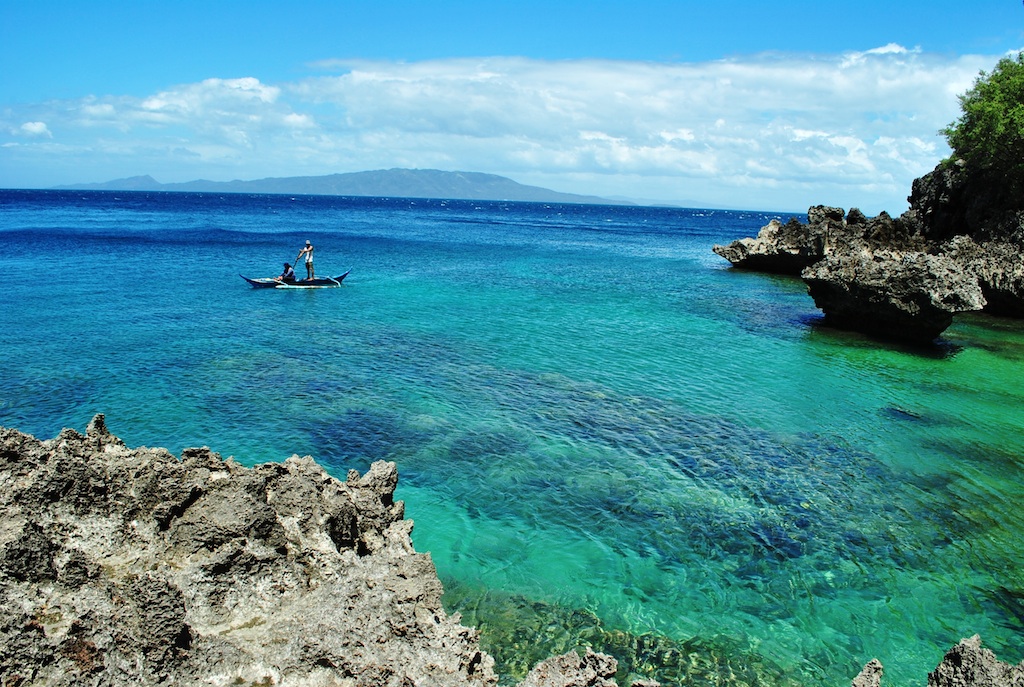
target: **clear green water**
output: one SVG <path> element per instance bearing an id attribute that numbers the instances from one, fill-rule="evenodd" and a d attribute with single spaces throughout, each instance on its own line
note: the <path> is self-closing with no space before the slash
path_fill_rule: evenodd
<path id="1" fill-rule="evenodd" d="M 682 210 L 276 197 L 0 192 L 0 269 L 15 277 L 0 294 L 0 423 L 49 439 L 67 425 L 81 430 L 97 411 L 129 445 L 207 446 L 249 464 L 309 453 L 339 475 L 380 458 L 396 461 L 417 550 L 430 551 L 446 588 L 445 604 L 479 628 L 507 683 L 549 654 L 586 644 L 616 654 L 627 674 L 673 684 L 846 685 L 871 657 L 886 664 L 886 685 L 921 685 L 950 645 L 975 633 L 1005 661 L 1024 659 L 1024 383 L 1024 324 L 978 316 L 958 318 L 935 348 L 913 350 L 823 328 L 800 280 L 736 272 L 709 251 L 712 244 L 752 234 L 773 215 Z M 274 274 L 308 237 L 318 246 L 318 273 L 353 271 L 342 289 L 257 292 L 236 276 Z"/>

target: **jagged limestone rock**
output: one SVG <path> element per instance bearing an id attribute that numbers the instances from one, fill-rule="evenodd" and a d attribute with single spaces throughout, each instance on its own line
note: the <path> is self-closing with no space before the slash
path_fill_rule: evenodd
<path id="1" fill-rule="evenodd" d="M 967 272 L 976 276 L 986 301 L 985 311 L 995 315 L 1019 318 L 1024 318 L 1024 260 L 1019 246 L 1006 241 L 991 241 L 979 244 L 967 236 L 958 236 L 942 245 L 939 250 L 941 254 L 947 256 L 962 266 Z"/>
<path id="2" fill-rule="evenodd" d="M 1024 661 L 1017 665 L 1012 665 L 998 660 L 993 652 L 982 647 L 980 636 L 976 635 L 962 640 L 948 651 L 936 669 L 927 676 L 927 687 L 1024 687 Z M 876 659 L 872 659 L 852 682 L 852 687 L 882 687 L 883 665 Z"/>
<path id="3" fill-rule="evenodd" d="M 981 287 L 984 311 L 997 315 L 1024 318 L 1024 266 L 1020 257 L 1024 246 L 1024 211 L 1020 195 L 991 172 L 969 172 L 961 163 L 945 162 L 913 182 L 908 210 L 895 220 L 884 212 L 871 219 L 853 207 L 844 219 L 842 208 L 811 206 L 806 224 L 793 219 L 785 224 L 774 220 L 760 230 L 756 238 L 744 238 L 712 249 L 738 268 L 805 276 L 811 295 L 828 320 L 838 326 L 888 338 L 930 341 L 945 329 L 956 312 L 978 309 L 971 278 Z M 956 269 L 939 268 L 939 272 L 962 272 L 957 295 L 951 298 L 950 280 L 924 264 L 924 253 L 956 264 Z M 935 287 L 935 293 L 925 294 L 921 290 Z M 878 280 L 883 267 L 888 273 Z"/>
<path id="4" fill-rule="evenodd" d="M 784 224 L 775 218 L 761 228 L 756 238 L 743 238 L 724 246 L 715 244 L 712 250 L 732 263 L 734 267 L 774 273 L 799 275 L 801 271 L 830 256 L 868 248 L 897 247 L 906 250 L 920 250 L 925 245 L 915 225 L 891 217 L 885 212 L 871 219 L 854 207 L 845 216 L 842 207 L 814 206 L 808 209 L 808 223 L 803 223 L 793 218 Z"/>
<path id="5" fill-rule="evenodd" d="M 394 463 L 375 462 L 366 474 L 338 482 L 308 457 L 246 468 L 205 448 L 184 450 L 180 460 L 161 449 L 130 449 L 107 431 L 102 416 L 96 417 L 84 435 L 66 429 L 54 440 L 41 441 L 11 429 L 0 429 L 0 671 L 4 684 L 69 685 L 243 684 L 387 686 L 496 684 L 492 659 L 479 649 L 476 632 L 445 613 L 440 602 L 442 589 L 429 555 L 415 553 L 410 540 L 411 522 L 403 519 L 403 503 L 392 500 L 398 474 Z"/>
<path id="6" fill-rule="evenodd" d="M 575 652 L 569 652 L 563 655 L 548 659 L 535 666 L 518 687 L 615 687 L 616 683 L 611 679 L 615 674 L 617 666 L 616 659 L 588 650 L 582 656 Z"/>
<path id="7" fill-rule="evenodd" d="M 949 326 L 956 313 L 983 309 L 986 302 L 977 279 L 951 258 L 918 252 L 876 251 L 861 250 L 857 252 L 833 255 L 804 270 L 802 276 L 815 303 L 825 314 L 825 321 L 834 326 L 886 337 L 916 342 L 931 342 Z"/>
<path id="8" fill-rule="evenodd" d="M 963 639 L 946 653 L 942 661 L 934 671 L 928 675 L 928 687 L 1024 687 L 1024 661 L 1015 666 L 998 660 L 993 652 L 982 647 L 980 636 L 976 635 L 970 638 Z"/>
<path id="9" fill-rule="evenodd" d="M 862 670 L 860 674 L 852 681 L 851 687 L 880 687 L 881 683 L 881 679 L 884 671 L 881 662 L 876 659 L 872 659 Z"/>

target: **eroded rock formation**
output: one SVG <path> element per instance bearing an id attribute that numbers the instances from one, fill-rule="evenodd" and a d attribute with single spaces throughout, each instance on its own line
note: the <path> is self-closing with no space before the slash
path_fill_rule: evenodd
<path id="1" fill-rule="evenodd" d="M 806 225 L 793 218 L 784 224 L 775 218 L 761 229 L 755 238 L 742 238 L 724 246 L 715 244 L 713 251 L 728 260 L 736 267 L 774 273 L 798 275 L 806 267 L 820 260 L 835 249 L 836 234 L 846 232 L 834 230 L 843 227 L 843 213 L 841 209 L 819 206 L 809 209 L 810 220 Z"/>
<path id="2" fill-rule="evenodd" d="M 596 653 L 588 649 L 583 656 L 573 652 L 546 660 L 534 667 L 518 687 L 616 687 L 616 682 L 612 679 L 616 671 L 616 661 L 608 656 Z M 643 687 L 649 683 L 634 683 L 633 687 Z"/>
<path id="3" fill-rule="evenodd" d="M 982 309 L 986 302 L 976 276 L 969 273 L 956 261 L 944 255 L 932 255 L 921 252 L 905 252 L 860 250 L 828 256 L 803 271 L 802 276 L 815 303 L 825 314 L 825 322 L 840 328 L 915 342 L 931 342 L 951 324 L 955 313 Z"/>
<path id="4" fill-rule="evenodd" d="M 936 669 L 927 676 L 927 687 L 1024 687 L 1024 660 L 1018 666 L 999 661 L 993 652 L 982 647 L 980 636 L 976 635 L 970 638 L 963 639 L 948 651 Z M 881 687 L 883 683 L 883 665 L 876 659 L 872 659 L 851 683 L 851 687 Z"/>
<path id="5" fill-rule="evenodd" d="M 1024 213 L 1015 210 L 997 191 L 964 176 L 955 166 L 941 167 L 914 182 L 910 209 L 895 220 L 885 213 L 869 219 L 854 207 L 844 216 L 843 209 L 816 205 L 809 209 L 807 224 L 792 219 L 784 225 L 775 219 L 761 229 L 756 238 L 745 238 L 712 249 L 738 268 L 802 275 L 815 302 L 832 325 L 884 337 L 926 342 L 935 339 L 951 322 L 956 313 L 980 310 L 1003 316 L 1024 317 Z"/>
<path id="6" fill-rule="evenodd" d="M 908 201 L 910 205 L 909 213 L 929 243 L 940 244 L 959 236 L 969 236 L 980 243 L 997 242 L 1024 245 L 1024 200 L 996 172 L 970 172 L 960 163 L 941 163 L 931 172 L 914 180 Z"/>
<path id="7" fill-rule="evenodd" d="M 977 243 L 969 236 L 957 236 L 941 245 L 942 254 L 962 266 L 965 272 L 976 278 L 986 301 L 985 311 L 995 315 L 1019 318 L 1024 318 L 1024 256 L 1021 251 L 1024 243 L 1016 244 L 1003 239 Z"/>
<path id="8" fill-rule="evenodd" d="M 335 480 L 309 457 L 246 468 L 205 448 L 185 450 L 179 460 L 164 449 L 131 449 L 107 431 L 103 415 L 97 415 L 84 435 L 66 428 L 54 440 L 42 441 L 13 429 L 0 428 L 0 686 L 101 684 L 109 687 L 174 684 L 369 687 L 496 686 L 493 659 L 480 649 L 477 632 L 442 610 L 442 587 L 429 555 L 414 552 L 403 504 L 393 499 L 398 474 L 394 463 L 376 461 L 364 476 L 350 470 L 346 482 Z M 617 661 L 603 654 L 570 652 L 537 665 L 524 684 L 534 687 L 612 687 Z"/>
<path id="9" fill-rule="evenodd" d="M 350 473 L 345 483 L 331 477 L 311 459 L 294 457 L 282 463 L 246 468 L 205 449 L 187 449 L 179 460 L 163 449 L 130 449 L 107 431 L 99 415 L 83 435 L 68 429 L 51 441 L 41 441 L 11 429 L 0 429 L 0 666 L 1 684 L 68 685 L 227 684 L 388 686 L 496 684 L 492 659 L 480 650 L 476 633 L 442 611 L 442 589 L 429 555 L 414 552 L 409 536 L 413 522 L 403 519 L 403 503 L 392 500 L 398 474 L 393 463 L 378 462 L 365 474 Z"/>
<path id="10" fill-rule="evenodd" d="M 934 671 L 928 675 L 928 687 L 1024 687 L 1024 661 L 1015 666 L 998 660 L 993 652 L 982 647 L 980 636 L 976 635 L 967 639 L 963 639 L 946 653 L 942 661 Z"/>
<path id="11" fill-rule="evenodd" d="M 731 262 L 735 267 L 784 274 L 799 275 L 802 271 L 829 256 L 879 248 L 898 248 L 902 250 L 923 250 L 926 244 L 916 225 L 900 219 L 894 219 L 884 212 L 873 218 L 868 218 L 855 207 L 845 214 L 842 208 L 815 205 L 808 210 L 808 223 L 803 223 L 792 217 L 785 225 L 775 218 L 762 228 L 756 238 L 743 238 L 726 245 L 714 245 L 713 251 Z"/>

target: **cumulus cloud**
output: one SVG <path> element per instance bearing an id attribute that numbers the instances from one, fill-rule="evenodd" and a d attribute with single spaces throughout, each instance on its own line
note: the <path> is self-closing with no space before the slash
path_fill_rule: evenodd
<path id="1" fill-rule="evenodd" d="M 591 60 L 544 61 L 519 58 L 455 59 L 416 62 L 358 61 L 327 64 L 335 73 L 270 86 L 256 78 L 212 79 L 167 89 L 143 98 L 108 96 L 53 108 L 47 118 L 78 129 L 82 145 L 146 149 L 153 158 L 164 148 L 180 167 L 180 179 L 215 178 L 211 165 L 227 178 L 313 174 L 401 166 L 488 171 L 569 191 L 607 195 L 644 195 L 664 200 L 706 198 L 709 204 L 741 200 L 743 206 L 780 207 L 763 203 L 779 199 L 797 209 L 807 201 L 867 206 L 903 203 L 912 179 L 933 167 L 948 152 L 938 131 L 958 113 L 957 95 L 969 87 L 980 70 L 992 67 L 999 56 L 938 57 L 894 44 L 861 52 L 835 55 L 767 54 L 700 63 L 662 63 Z M 111 132 L 100 141 L 96 128 Z"/>
<path id="2" fill-rule="evenodd" d="M 460 60 L 415 63 L 352 63 L 342 75 L 308 80 L 292 89 L 302 100 L 333 104 L 344 116 L 333 122 L 340 130 L 390 132 L 383 140 L 406 145 L 409 137 L 434 140 L 463 159 L 485 160 L 500 169 L 528 172 L 528 163 L 552 173 L 678 178 L 680 187 L 695 178 L 728 184 L 755 173 L 765 185 L 805 184 L 817 179 L 848 189 L 855 200 L 858 187 L 890 187 L 892 194 L 906 197 L 911 179 L 935 165 L 946 151 L 937 131 L 956 115 L 956 94 L 969 86 L 985 58 L 942 59 L 891 45 L 861 53 L 827 56 L 773 54 L 696 64 L 662 64 L 597 61 L 541 62 L 518 59 Z"/>
<path id="3" fill-rule="evenodd" d="M 125 114 L 142 122 L 158 125 L 182 125 L 219 129 L 227 136 L 241 140 L 246 138 L 244 130 L 263 123 L 268 117 L 274 122 L 275 103 L 280 93 L 279 88 L 262 84 L 257 78 L 247 77 L 238 79 L 207 79 L 197 84 L 191 84 L 164 91 L 144 99 Z"/>
<path id="4" fill-rule="evenodd" d="M 46 123 L 39 121 L 24 122 L 17 130 L 17 134 L 30 137 L 41 137 L 52 138 L 52 134 L 49 129 Z"/>

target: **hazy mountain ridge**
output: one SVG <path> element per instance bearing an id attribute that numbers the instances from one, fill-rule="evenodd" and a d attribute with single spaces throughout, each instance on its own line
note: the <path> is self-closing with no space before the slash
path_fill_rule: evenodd
<path id="1" fill-rule="evenodd" d="M 622 205 L 627 203 L 606 198 L 559 192 L 540 187 L 524 185 L 502 176 L 485 173 L 393 168 L 395 169 L 333 174 L 321 176 L 275 177 L 247 181 L 241 180 L 222 182 L 204 180 L 176 183 L 161 183 L 148 175 L 132 177 L 100 183 L 65 185 L 56 188 L 67 190 L 107 190 L 252 193 L 313 195 L 366 196 L 543 202 Z"/>

